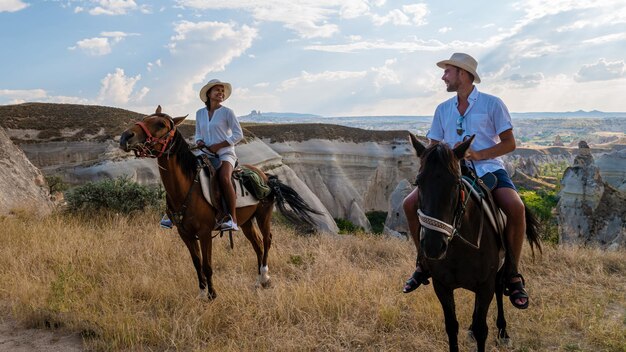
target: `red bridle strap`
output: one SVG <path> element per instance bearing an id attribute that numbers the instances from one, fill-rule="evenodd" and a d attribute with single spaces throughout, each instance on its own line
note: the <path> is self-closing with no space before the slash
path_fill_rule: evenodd
<path id="1" fill-rule="evenodd" d="M 167 134 L 160 138 L 154 137 L 150 132 L 143 121 L 134 123 L 137 125 L 143 130 L 146 135 L 146 140 L 144 144 L 152 148 L 157 144 L 161 144 L 162 146 L 160 150 L 154 150 L 159 154 L 155 156 L 152 152 L 153 150 L 148 148 L 144 148 L 136 153 L 138 157 L 151 157 L 156 158 L 161 157 L 166 150 L 168 145 L 174 137 L 176 130 L 175 126 L 172 126 L 172 128 Z"/>

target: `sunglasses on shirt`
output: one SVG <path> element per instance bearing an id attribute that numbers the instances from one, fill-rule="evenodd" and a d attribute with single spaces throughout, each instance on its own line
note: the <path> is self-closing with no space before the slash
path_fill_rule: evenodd
<path id="1" fill-rule="evenodd" d="M 456 131 L 459 136 L 463 135 L 463 134 L 465 131 L 462 126 L 463 120 L 464 120 L 464 116 L 459 116 L 456 123 L 457 123 L 457 127 Z"/>

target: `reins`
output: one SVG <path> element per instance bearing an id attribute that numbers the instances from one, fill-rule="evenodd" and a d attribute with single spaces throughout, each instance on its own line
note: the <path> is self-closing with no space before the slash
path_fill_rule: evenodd
<path id="1" fill-rule="evenodd" d="M 456 237 L 460 238 L 461 240 L 475 249 L 480 249 L 480 245 L 482 237 L 484 220 L 484 210 L 482 204 L 483 201 L 481 197 L 479 208 L 481 209 L 480 220 L 479 234 L 476 245 L 474 244 L 464 238 L 460 233 L 460 229 L 465 211 L 470 198 L 471 188 L 473 188 L 478 179 L 475 175 L 471 184 L 461 177 L 458 181 L 457 186 L 460 202 L 457 201 L 457 205 L 452 223 L 452 225 L 433 217 L 427 215 L 422 212 L 421 209 L 418 209 L 418 218 L 421 225 L 428 229 L 436 231 L 444 235 L 448 241 Z"/>

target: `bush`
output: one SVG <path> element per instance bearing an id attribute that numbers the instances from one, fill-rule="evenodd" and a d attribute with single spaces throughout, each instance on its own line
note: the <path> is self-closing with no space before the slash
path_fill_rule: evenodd
<path id="1" fill-rule="evenodd" d="M 365 230 L 361 227 L 354 224 L 350 221 L 345 219 L 340 218 L 336 218 L 334 219 L 339 229 L 339 234 L 346 234 L 360 232 L 364 231 Z"/>
<path id="2" fill-rule="evenodd" d="M 107 179 L 95 182 L 91 182 L 68 191 L 65 196 L 69 211 L 74 212 L 86 210 L 110 210 L 118 212 L 127 213 L 148 208 L 161 208 L 164 196 L 164 192 L 161 187 L 141 185 L 135 182 L 131 181 L 129 177 L 124 176 L 113 179 Z"/>
<path id="3" fill-rule="evenodd" d="M 552 213 L 558 202 L 558 197 L 555 190 L 543 191 L 545 190 L 533 191 L 524 189 L 520 189 L 520 196 L 529 209 L 536 215 L 540 222 L 540 228 L 539 230 L 542 240 L 550 243 L 557 244 L 559 239 L 557 220 L 554 217 Z"/>
<path id="4" fill-rule="evenodd" d="M 46 181 L 48 185 L 50 194 L 54 194 L 56 192 L 65 192 L 69 187 L 67 183 L 65 183 L 61 177 L 56 175 L 52 175 L 50 176 L 45 176 Z"/>
<path id="5" fill-rule="evenodd" d="M 384 224 L 386 220 L 387 214 L 387 212 L 379 211 L 370 211 L 372 212 L 367 212 L 366 215 L 370 223 L 372 228 L 372 232 L 375 234 L 382 234 L 384 229 Z"/>

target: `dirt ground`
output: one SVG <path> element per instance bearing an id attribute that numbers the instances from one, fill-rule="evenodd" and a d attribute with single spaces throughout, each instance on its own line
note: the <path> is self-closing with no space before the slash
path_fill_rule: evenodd
<path id="1" fill-rule="evenodd" d="M 0 352 L 75 352 L 84 351 L 81 337 L 77 334 L 70 334 L 64 333 L 58 330 L 36 329 L 27 329 L 19 326 L 16 322 L 4 318 L 0 318 Z"/>

